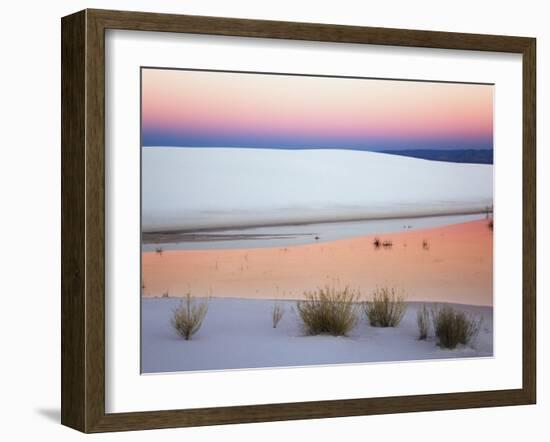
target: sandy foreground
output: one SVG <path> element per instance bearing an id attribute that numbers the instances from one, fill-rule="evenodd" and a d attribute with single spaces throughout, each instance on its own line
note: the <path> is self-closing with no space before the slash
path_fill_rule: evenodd
<path id="1" fill-rule="evenodd" d="M 286 311 L 277 328 L 272 327 L 271 318 L 272 300 L 260 299 L 212 298 L 202 327 L 191 340 L 185 341 L 171 328 L 170 321 L 172 311 L 178 303 L 177 299 L 144 299 L 142 301 L 141 357 L 142 373 L 152 373 L 185 371 L 314 365 L 423 360 L 474 357 L 489 357 L 493 355 L 493 316 L 491 307 L 458 305 L 454 307 L 484 318 L 479 335 L 471 346 L 461 346 L 454 350 L 445 350 L 438 347 L 431 331 L 428 341 L 419 341 L 415 315 L 422 303 L 410 303 L 402 321 L 397 328 L 383 328 L 371 327 L 364 316 L 360 313 L 360 321 L 347 337 L 320 336 L 306 336 L 294 308 L 295 301 L 279 301 Z"/>
<path id="2" fill-rule="evenodd" d="M 343 286 L 348 285 L 359 290 L 367 298 L 376 286 L 389 286 L 402 289 L 408 300 L 445 302 L 492 306 L 493 233 L 486 219 L 436 228 L 367 236 L 295 246 L 262 248 L 212 250 L 165 250 L 161 253 L 152 251 L 142 253 L 143 293 L 145 297 L 153 297 L 168 293 L 170 297 L 182 296 L 188 293 L 197 296 L 280 299 L 294 299 L 302 297 L 304 292 L 326 284 Z M 381 243 L 391 242 L 391 246 L 374 247 L 374 238 L 379 238 Z"/>

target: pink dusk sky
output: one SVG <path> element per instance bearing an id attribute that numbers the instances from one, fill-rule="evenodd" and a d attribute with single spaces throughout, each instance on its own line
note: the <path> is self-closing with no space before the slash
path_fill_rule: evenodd
<path id="1" fill-rule="evenodd" d="M 459 149 L 493 149 L 493 85 L 368 79 L 270 74 L 178 70 L 142 68 L 142 145 L 147 146 L 209 147 L 245 147 L 290 149 L 309 148 L 346 148 L 368 150 L 434 149 L 440 150 Z"/>

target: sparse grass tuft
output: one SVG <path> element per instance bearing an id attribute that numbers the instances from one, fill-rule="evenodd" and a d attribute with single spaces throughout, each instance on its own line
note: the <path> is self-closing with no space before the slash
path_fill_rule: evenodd
<path id="1" fill-rule="evenodd" d="M 276 302 L 273 306 L 272 309 L 272 322 L 273 328 L 276 328 L 283 316 L 284 316 L 285 310 L 283 306 Z"/>
<path id="2" fill-rule="evenodd" d="M 360 297 L 359 292 L 352 289 L 347 286 L 343 289 L 327 285 L 312 292 L 305 292 L 305 300 L 297 302 L 296 306 L 297 312 L 303 322 L 306 333 L 313 335 L 326 333 L 336 336 L 345 336 L 356 325 L 358 304 L 357 303 Z"/>
<path id="3" fill-rule="evenodd" d="M 422 306 L 417 312 L 417 323 L 419 331 L 419 340 L 426 340 L 428 336 L 429 332 L 430 324 L 430 313 L 426 305 L 422 305 Z"/>
<path id="4" fill-rule="evenodd" d="M 407 306 L 403 295 L 397 293 L 397 289 L 391 288 L 383 287 L 375 290 L 371 301 L 366 301 L 363 305 L 365 313 L 371 326 L 382 327 L 396 327 L 401 321 L 406 311 Z"/>
<path id="5" fill-rule="evenodd" d="M 472 342 L 479 332 L 483 317 L 478 318 L 473 315 L 457 310 L 449 305 L 437 308 L 434 308 L 431 313 L 433 322 L 434 332 L 438 340 L 438 345 L 443 348 L 454 349 L 460 344 L 466 345 Z"/>
<path id="6" fill-rule="evenodd" d="M 208 301 L 197 303 L 188 292 L 184 300 L 180 301 L 179 305 L 173 310 L 173 315 L 171 319 L 171 324 L 175 329 L 185 340 L 189 340 L 200 328 L 208 310 Z"/>

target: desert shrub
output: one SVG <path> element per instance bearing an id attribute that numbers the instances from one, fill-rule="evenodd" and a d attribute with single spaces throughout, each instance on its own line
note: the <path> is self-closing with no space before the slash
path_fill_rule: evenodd
<path id="1" fill-rule="evenodd" d="M 375 289 L 371 301 L 366 301 L 363 305 L 366 316 L 371 326 L 384 327 L 396 327 L 401 321 L 406 311 L 407 306 L 403 295 L 399 294 L 396 289 L 392 288 L 383 287 Z"/>
<path id="2" fill-rule="evenodd" d="M 424 304 L 417 312 L 417 322 L 419 333 L 419 340 L 426 340 L 428 336 L 429 332 L 430 322 L 430 314 L 428 308 Z"/>
<path id="3" fill-rule="evenodd" d="M 272 308 L 271 317 L 272 315 L 272 322 L 273 328 L 276 328 L 278 324 L 282 318 L 285 312 L 285 308 L 278 303 L 275 303 Z"/>
<path id="4" fill-rule="evenodd" d="M 434 308 L 431 313 L 432 314 L 433 326 L 435 335 L 438 339 L 438 345 L 443 348 L 453 349 L 460 344 L 466 345 L 472 342 L 474 338 L 478 335 L 483 318 L 478 318 L 473 315 L 471 315 L 447 305 L 439 308 Z"/>
<path id="5" fill-rule="evenodd" d="M 313 292 L 308 292 L 304 293 L 305 300 L 297 301 L 296 308 L 299 315 L 303 323 L 306 333 L 313 335 L 326 333 L 336 336 L 342 336 L 347 334 L 355 325 L 357 321 L 357 310 L 358 306 L 357 302 L 360 296 L 359 292 L 352 289 L 346 286 L 344 289 L 336 288 L 328 285 Z"/>
<path id="6" fill-rule="evenodd" d="M 178 306 L 173 311 L 173 315 L 171 319 L 171 323 L 174 328 L 185 340 L 189 340 L 200 328 L 208 309 L 208 302 L 204 301 L 199 303 L 189 294 L 187 294 L 184 300 L 181 300 Z"/>

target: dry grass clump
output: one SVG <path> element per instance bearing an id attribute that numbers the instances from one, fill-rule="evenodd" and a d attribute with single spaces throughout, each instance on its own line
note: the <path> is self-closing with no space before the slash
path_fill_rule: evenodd
<path id="1" fill-rule="evenodd" d="M 419 333 L 419 340 L 426 340 L 428 336 L 429 332 L 430 324 L 430 313 L 425 304 L 417 312 L 417 322 Z"/>
<path id="2" fill-rule="evenodd" d="M 273 328 L 276 328 L 280 321 L 284 315 L 285 311 L 284 307 L 278 303 L 275 303 L 272 308 L 271 317 L 272 315 L 272 322 Z"/>
<path id="3" fill-rule="evenodd" d="M 375 290 L 371 301 L 366 301 L 363 305 L 365 313 L 371 326 L 382 327 L 396 327 L 401 321 L 406 311 L 407 306 L 403 295 L 399 294 L 395 288 L 382 287 Z"/>
<path id="4" fill-rule="evenodd" d="M 328 285 L 311 292 L 304 293 L 305 300 L 297 302 L 296 306 L 297 312 L 303 323 L 306 333 L 313 335 L 326 333 L 336 336 L 345 336 L 356 325 L 357 317 L 358 301 L 360 297 L 360 293 L 352 289 L 347 286 L 343 289 L 334 287 Z"/>
<path id="5" fill-rule="evenodd" d="M 189 340 L 200 328 L 208 310 L 208 301 L 198 302 L 188 293 L 183 301 L 182 299 L 178 306 L 173 311 L 173 315 L 171 319 L 171 323 L 174 328 L 185 340 Z"/>
<path id="6" fill-rule="evenodd" d="M 473 315 L 457 310 L 450 306 L 446 305 L 432 310 L 432 317 L 435 336 L 438 338 L 438 345 L 443 348 L 452 349 L 456 348 L 458 344 L 466 345 L 472 342 L 474 338 L 478 335 L 483 318 L 478 318 Z"/>

